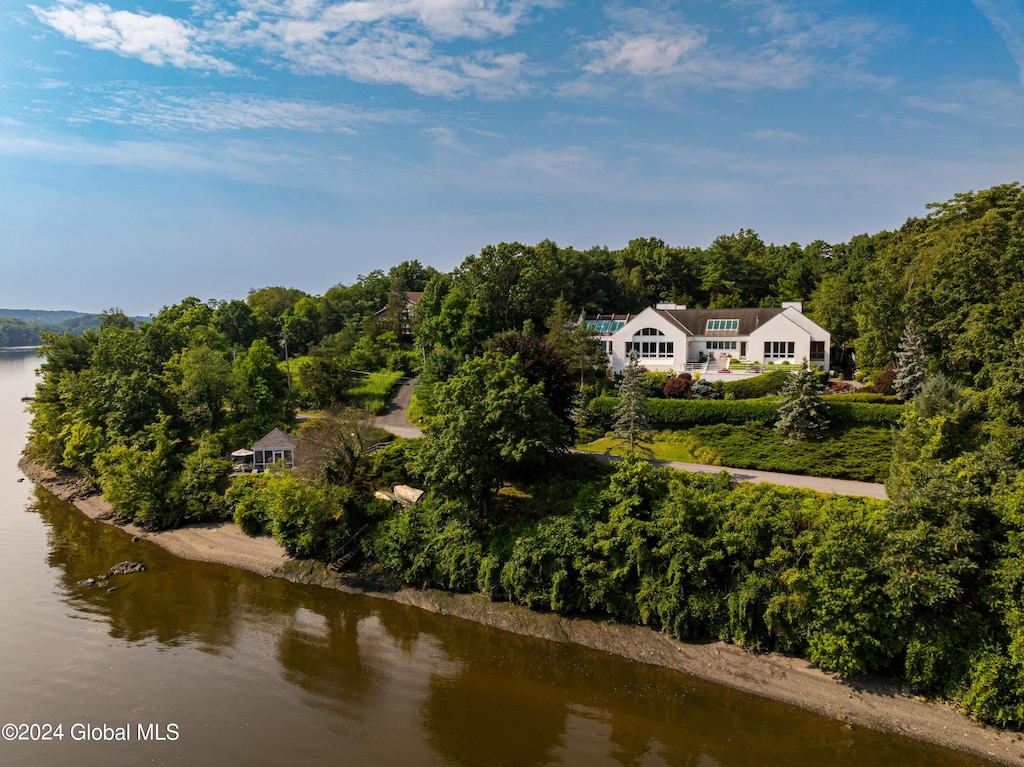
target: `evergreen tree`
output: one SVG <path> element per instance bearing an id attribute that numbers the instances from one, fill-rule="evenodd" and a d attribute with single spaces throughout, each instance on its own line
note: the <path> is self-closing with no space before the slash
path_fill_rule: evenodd
<path id="1" fill-rule="evenodd" d="M 924 336 L 912 326 L 906 326 L 896 354 L 895 377 L 893 383 L 896 397 L 901 401 L 912 399 L 921 389 L 926 379 L 928 358 L 924 346 Z"/>
<path id="2" fill-rule="evenodd" d="M 705 379 L 698 379 L 692 383 L 690 394 L 691 398 L 698 399 L 721 399 L 721 394 L 711 382 Z"/>
<path id="3" fill-rule="evenodd" d="M 630 360 L 624 371 L 623 377 L 619 387 L 619 400 L 614 414 L 613 433 L 620 443 L 627 446 L 627 453 L 631 456 L 639 452 L 652 457 L 653 453 L 648 446 L 643 444 L 651 442 L 651 433 L 646 401 L 646 390 L 643 375 L 646 370 L 638 363 L 639 355 L 634 349 L 630 354 Z"/>
<path id="4" fill-rule="evenodd" d="M 826 435 L 830 421 L 829 408 L 821 398 L 822 386 L 819 379 L 819 372 L 804 359 L 801 369 L 789 377 L 781 391 L 783 398 L 779 406 L 776 427 L 791 442 L 808 438 L 819 439 Z"/>

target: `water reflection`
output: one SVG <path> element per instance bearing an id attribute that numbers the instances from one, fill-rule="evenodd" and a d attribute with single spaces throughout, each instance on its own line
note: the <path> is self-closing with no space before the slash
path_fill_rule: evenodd
<path id="1" fill-rule="evenodd" d="M 44 556 L 55 577 L 55 592 L 74 621 L 89 621 L 115 641 L 96 651 L 101 663 L 113 668 L 121 657 L 145 655 L 127 677 L 105 680 L 114 689 L 178 687 L 167 698 L 189 708 L 194 733 L 205 721 L 246 728 L 247 764 L 363 764 L 370 763 L 474 765 L 646 765 L 747 767 L 766 764 L 809 765 L 976 765 L 982 762 L 951 752 L 859 730 L 672 673 L 581 648 L 522 637 L 403 606 L 259 576 L 231 568 L 179 560 L 145 541 L 134 543 L 121 531 L 93 521 L 39 489 L 28 507 L 46 526 L 48 546 Z M 146 573 L 113 578 L 114 592 L 80 583 L 129 558 L 146 563 Z M 228 746 L 213 740 L 192 742 L 198 748 L 231 752 Z M 80 662 L 62 672 L 70 679 L 82 672 Z M 156 664 L 151 651 L 172 657 Z"/>

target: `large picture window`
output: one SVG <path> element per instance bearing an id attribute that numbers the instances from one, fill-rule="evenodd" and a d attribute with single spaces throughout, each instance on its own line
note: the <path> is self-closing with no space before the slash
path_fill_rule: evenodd
<path id="1" fill-rule="evenodd" d="M 627 358 L 634 349 L 641 358 L 666 358 L 674 356 L 674 342 L 655 341 L 626 342 L 626 352 Z"/>
<path id="2" fill-rule="evenodd" d="M 791 358 L 795 357 L 795 342 L 789 341 L 764 341 L 764 356 L 765 360 L 774 359 Z"/>

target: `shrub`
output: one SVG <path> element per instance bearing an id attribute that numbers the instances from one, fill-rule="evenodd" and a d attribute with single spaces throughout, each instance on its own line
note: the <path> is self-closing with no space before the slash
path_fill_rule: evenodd
<path id="1" fill-rule="evenodd" d="M 673 372 L 669 371 L 644 371 L 641 376 L 641 380 L 645 396 L 653 398 L 659 398 L 663 396 L 663 392 L 668 382 L 673 379 Z"/>
<path id="2" fill-rule="evenodd" d="M 890 362 L 884 369 L 875 376 L 872 382 L 873 390 L 879 394 L 890 395 L 895 395 L 894 383 L 896 375 L 896 369 L 894 364 Z"/>
<path id="3" fill-rule="evenodd" d="M 225 501 L 236 525 L 245 533 L 251 536 L 270 534 L 270 518 L 267 506 L 268 497 L 261 492 L 270 476 L 265 474 L 242 476 L 234 480 L 225 494 Z"/>
<path id="4" fill-rule="evenodd" d="M 692 376 L 688 373 L 681 373 L 681 374 L 667 381 L 664 386 L 663 391 L 663 396 L 668 399 L 688 399 L 690 395 L 692 384 Z"/>
<path id="5" fill-rule="evenodd" d="M 722 399 L 721 384 L 716 385 L 704 379 L 698 379 L 693 382 L 691 389 L 691 397 L 698 399 Z"/>
<path id="6" fill-rule="evenodd" d="M 722 386 L 725 396 L 734 399 L 754 399 L 777 394 L 791 375 L 787 370 L 775 370 L 750 378 L 724 382 Z"/>

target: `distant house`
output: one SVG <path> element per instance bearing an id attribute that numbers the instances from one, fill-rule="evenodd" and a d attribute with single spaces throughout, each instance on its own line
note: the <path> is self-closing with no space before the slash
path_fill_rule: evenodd
<path id="1" fill-rule="evenodd" d="M 415 309 L 416 305 L 422 297 L 423 293 L 415 291 L 405 291 L 403 294 L 405 300 L 405 304 L 401 311 L 400 322 L 400 326 L 398 334 L 400 340 L 406 341 L 411 340 L 413 332 L 413 323 L 415 316 Z M 380 324 L 384 321 L 389 307 L 386 306 L 374 313 L 374 321 Z"/>
<path id="2" fill-rule="evenodd" d="M 253 456 L 253 470 L 258 472 L 265 470 L 279 461 L 287 468 L 293 468 L 295 464 L 295 449 L 298 442 L 279 428 L 275 428 L 252 446 Z"/>
<path id="3" fill-rule="evenodd" d="M 585 318 L 586 324 L 603 344 L 613 373 L 622 370 L 628 363 L 631 352 L 635 350 L 642 365 L 648 369 L 681 372 L 688 370 L 716 371 L 727 367 L 731 359 L 749 363 L 787 362 L 798 363 L 805 358 L 814 364 L 827 370 L 829 365 L 830 334 L 803 314 L 801 302 L 784 302 L 781 307 L 717 309 L 691 309 L 675 304 L 659 304 L 634 315 L 590 315 Z"/>

